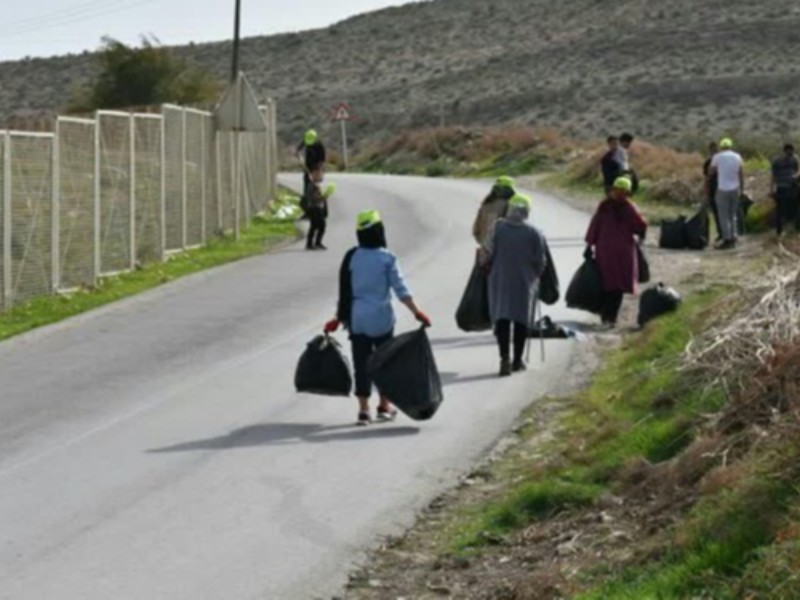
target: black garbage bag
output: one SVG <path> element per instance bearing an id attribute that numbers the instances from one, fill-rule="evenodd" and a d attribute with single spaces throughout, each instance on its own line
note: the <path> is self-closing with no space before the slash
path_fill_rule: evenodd
<path id="1" fill-rule="evenodd" d="M 441 380 L 427 334 L 424 328 L 397 336 L 379 347 L 371 356 L 368 363 L 368 371 L 381 395 L 385 396 L 400 410 L 409 417 L 415 420 L 429 420 L 435 415 L 443 399 Z"/>
<path id="2" fill-rule="evenodd" d="M 529 332 L 529 337 L 536 339 L 542 338 L 549 339 L 565 339 L 575 337 L 575 331 L 553 321 L 549 316 L 545 315 L 542 318 L 535 322 Z"/>
<path id="3" fill-rule="evenodd" d="M 586 259 L 573 276 L 566 294 L 567 307 L 582 310 L 597 314 L 601 313 L 603 305 L 603 288 L 601 272 L 597 263 L 594 259 Z"/>
<path id="4" fill-rule="evenodd" d="M 464 332 L 478 332 L 490 330 L 492 326 L 489 309 L 489 301 L 488 278 L 484 271 L 476 260 L 465 290 L 455 315 L 457 326 Z"/>
<path id="5" fill-rule="evenodd" d="M 746 195 L 742 195 L 740 199 L 739 207 L 736 224 L 737 224 L 737 235 L 743 235 L 747 233 L 747 225 L 746 223 L 748 214 L 750 209 L 754 203 L 750 197 Z"/>
<path id="6" fill-rule="evenodd" d="M 699 211 L 691 218 L 686 223 L 686 244 L 689 249 L 698 250 L 704 249 L 708 246 L 710 237 L 710 224 L 707 211 L 704 208 Z"/>
<path id="7" fill-rule="evenodd" d="M 643 284 L 650 282 L 651 276 L 649 262 L 643 249 L 637 242 L 636 246 L 638 269 L 638 283 Z"/>
<path id="8" fill-rule="evenodd" d="M 642 293 L 639 305 L 638 323 L 640 327 L 645 325 L 648 322 L 660 316 L 674 311 L 678 308 L 682 301 L 681 295 L 675 290 L 665 286 L 662 282 Z"/>
<path id="9" fill-rule="evenodd" d="M 666 219 L 661 222 L 661 232 L 659 242 L 659 247 L 667 249 L 684 249 L 687 247 L 686 232 L 686 217 L 682 215 L 675 219 Z"/>
<path id="10" fill-rule="evenodd" d="M 540 279 L 539 292 L 539 298 L 545 305 L 553 305 L 557 303 L 560 298 L 560 285 L 554 260 L 553 259 L 549 247 L 545 241 L 545 247 L 546 265 Z"/>
<path id="11" fill-rule="evenodd" d="M 308 343 L 306 349 L 301 356 L 295 372 L 295 387 L 298 392 L 332 396 L 350 396 L 353 384 L 349 363 L 342 351 L 341 345 L 332 337 L 327 335 L 318 335 Z"/>

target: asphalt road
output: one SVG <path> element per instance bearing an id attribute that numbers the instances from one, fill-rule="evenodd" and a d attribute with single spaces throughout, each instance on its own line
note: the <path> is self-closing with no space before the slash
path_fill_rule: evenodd
<path id="1" fill-rule="evenodd" d="M 301 599 L 330 597 L 345 583 L 348 572 L 381 537 L 411 525 L 416 512 L 469 468 L 514 422 L 521 409 L 568 377 L 575 342 L 547 341 L 547 363 L 534 361 L 529 372 L 502 380 L 496 377 L 498 361 L 491 336 L 458 332 L 453 315 L 471 267 L 474 247 L 469 234 L 476 207 L 488 188 L 486 182 L 333 175 L 339 186 L 329 223 L 328 252 L 305 252 L 301 244 L 179 281 L 155 291 L 0 344 L 0 598 L 19 600 Z M 306 343 L 333 314 L 339 261 L 354 241 L 354 214 L 366 208 L 379 208 L 384 215 L 390 247 L 397 253 L 418 302 L 435 320 L 430 333 L 445 386 L 445 403 L 434 420 L 418 424 L 401 416 L 395 423 L 355 428 L 356 401 L 297 395 L 293 389 L 294 366 Z M 537 192 L 532 218 L 551 240 L 563 288 L 580 260 L 587 217 Z M 584 319 L 559 305 L 546 313 L 558 319 Z M 399 332 L 416 326 L 401 306 Z"/>

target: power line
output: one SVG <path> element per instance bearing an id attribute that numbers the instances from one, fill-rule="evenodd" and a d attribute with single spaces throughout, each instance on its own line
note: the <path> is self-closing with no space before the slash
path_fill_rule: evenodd
<path id="1" fill-rule="evenodd" d="M 75 5 L 46 13 L 11 21 L 5 22 L 0 21 L 0 28 L 15 28 L 28 25 L 45 23 L 50 20 L 83 13 L 98 8 L 106 8 L 119 3 L 114 0 L 91 0 L 93 1 Z"/>
<path id="2" fill-rule="evenodd" d="M 0 31 L 2 38 L 21 35 L 29 33 L 41 31 L 92 19 L 103 16 L 114 14 L 156 2 L 158 0 L 141 0 L 126 6 L 119 6 L 119 2 L 115 2 L 113 6 L 106 6 L 104 10 L 93 10 L 75 12 L 52 19 L 30 24 L 26 26 L 13 28 L 11 31 Z"/>

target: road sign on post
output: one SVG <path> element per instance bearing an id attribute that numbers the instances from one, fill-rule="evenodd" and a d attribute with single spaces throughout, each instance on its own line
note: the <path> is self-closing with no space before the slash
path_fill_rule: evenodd
<path id="1" fill-rule="evenodd" d="M 344 168 L 346 171 L 348 168 L 348 155 L 347 136 L 346 123 L 354 119 L 352 112 L 352 108 L 346 103 L 342 102 L 334 110 L 332 119 L 339 122 L 341 126 L 342 145 Z"/>

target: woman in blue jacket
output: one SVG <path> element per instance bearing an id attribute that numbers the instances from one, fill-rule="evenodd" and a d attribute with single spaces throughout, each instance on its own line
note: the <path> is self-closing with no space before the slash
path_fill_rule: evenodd
<path id="1" fill-rule="evenodd" d="M 370 210 L 359 214 L 357 221 L 357 233 L 358 245 L 346 254 L 340 269 L 339 294 L 337 317 L 326 324 L 325 330 L 330 333 L 336 331 L 341 324 L 349 331 L 352 349 L 356 387 L 356 395 L 359 402 L 358 425 L 368 425 L 372 420 L 369 407 L 369 399 L 372 393 L 372 382 L 367 371 L 367 363 L 374 350 L 393 337 L 396 320 L 391 301 L 391 291 L 412 313 L 419 322 L 426 326 L 432 325 L 430 319 L 416 304 L 400 270 L 397 257 L 386 248 L 386 239 L 384 226 L 378 211 Z M 380 422 L 393 419 L 398 414 L 388 398 L 381 397 L 375 415 Z"/>

